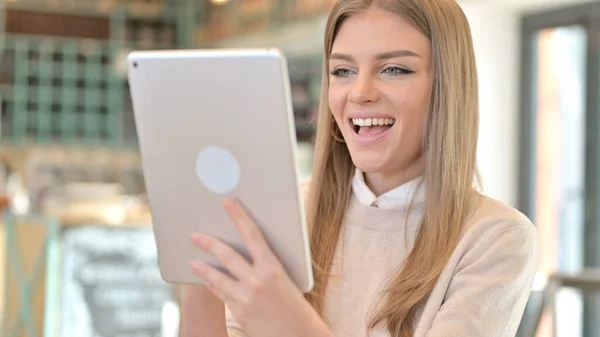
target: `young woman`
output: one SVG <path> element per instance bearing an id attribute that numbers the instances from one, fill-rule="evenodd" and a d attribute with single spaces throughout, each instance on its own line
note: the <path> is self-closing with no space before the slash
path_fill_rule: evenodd
<path id="1" fill-rule="evenodd" d="M 537 240 L 535 228 L 526 217 L 508 206 L 484 196 L 475 190 L 478 119 L 477 77 L 472 41 L 467 20 L 455 0 L 340 0 L 332 8 L 326 28 L 322 102 L 317 125 L 313 176 L 307 201 L 315 275 L 315 289 L 305 296 L 296 289 L 245 210 L 234 200 L 227 200 L 224 206 L 245 239 L 254 262 L 250 264 L 219 240 L 202 234 L 193 235 L 193 241 L 198 247 L 214 254 L 234 275 L 229 277 L 210 267 L 196 262 L 190 263 L 197 275 L 207 281 L 208 287 L 186 287 L 183 295 L 181 336 L 228 336 L 277 337 L 285 336 L 472 337 L 514 337 L 530 292 L 537 261 Z"/>

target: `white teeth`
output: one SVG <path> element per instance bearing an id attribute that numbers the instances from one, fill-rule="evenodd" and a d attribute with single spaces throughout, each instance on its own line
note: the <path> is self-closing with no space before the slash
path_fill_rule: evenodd
<path id="1" fill-rule="evenodd" d="M 395 123 L 395 119 L 387 118 L 369 118 L 365 119 L 361 118 L 353 118 L 352 121 L 355 126 L 363 126 L 392 125 Z"/>

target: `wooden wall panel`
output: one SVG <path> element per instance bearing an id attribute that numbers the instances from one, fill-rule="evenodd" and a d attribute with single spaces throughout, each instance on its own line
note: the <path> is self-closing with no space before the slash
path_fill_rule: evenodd
<path id="1" fill-rule="evenodd" d="M 108 39 L 110 34 L 109 19 L 105 17 L 80 16 L 61 14 L 36 12 L 15 10 L 7 10 L 6 17 L 6 29 L 8 33 L 51 36 L 98 39 Z"/>

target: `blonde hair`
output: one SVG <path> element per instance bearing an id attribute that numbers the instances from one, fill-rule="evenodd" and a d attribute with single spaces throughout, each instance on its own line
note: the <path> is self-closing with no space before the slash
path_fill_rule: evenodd
<path id="1" fill-rule="evenodd" d="M 333 139 L 331 131 L 335 123 L 328 105 L 328 58 L 339 27 L 347 18 L 373 7 L 392 12 L 409 21 L 431 41 L 434 76 L 430 110 L 424 135 L 423 154 L 425 165 L 424 177 L 426 198 L 424 213 L 413 248 L 382 294 L 381 302 L 369 325 L 371 329 L 383 323 L 394 337 L 412 337 L 417 312 L 431 292 L 457 244 L 463 224 L 471 208 L 474 180 L 477 176 L 476 157 L 478 130 L 478 102 L 476 66 L 470 30 L 466 17 L 455 0 L 338 0 L 331 9 L 326 26 L 325 41 L 325 58 L 322 81 L 321 104 L 318 116 L 312 179 L 307 206 L 309 226 L 311 230 L 311 250 L 315 275 L 315 287 L 306 297 L 318 312 L 322 314 L 324 296 L 336 247 L 351 194 L 351 180 L 355 169 L 346 145 Z"/>

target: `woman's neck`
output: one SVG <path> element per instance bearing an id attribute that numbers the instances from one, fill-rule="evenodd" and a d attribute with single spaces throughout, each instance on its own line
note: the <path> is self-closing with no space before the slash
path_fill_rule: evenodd
<path id="1" fill-rule="evenodd" d="M 399 171 L 391 172 L 376 172 L 364 173 L 364 178 L 367 185 L 376 196 L 379 196 L 421 176 L 424 174 L 424 165 L 423 160 L 420 159 L 404 169 Z"/>

